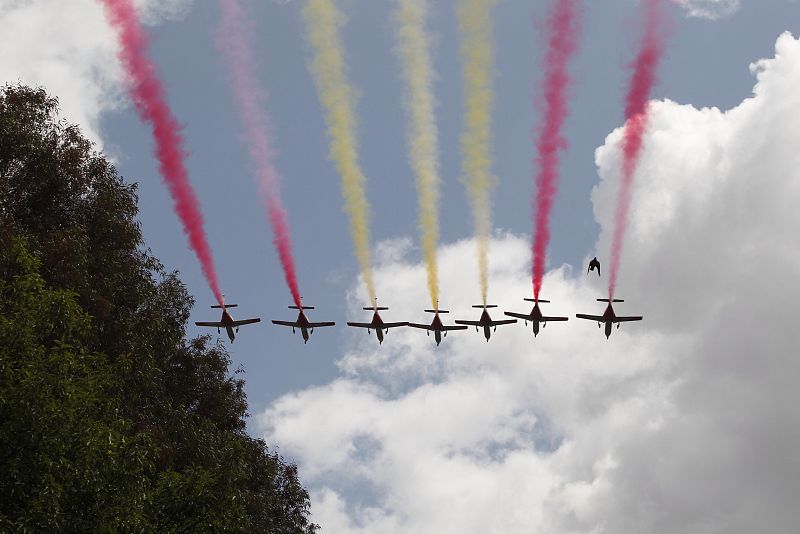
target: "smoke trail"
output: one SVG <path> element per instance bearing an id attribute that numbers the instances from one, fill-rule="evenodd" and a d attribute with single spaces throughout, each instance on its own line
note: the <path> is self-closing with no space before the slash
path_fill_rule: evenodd
<path id="1" fill-rule="evenodd" d="M 140 118 L 151 125 L 160 171 L 173 199 L 175 210 L 182 222 L 184 232 L 188 236 L 190 245 L 200 262 L 202 271 L 218 303 L 222 304 L 222 296 L 219 286 L 212 255 L 203 226 L 203 219 L 196 196 L 189 182 L 184 162 L 183 141 L 178 123 L 167 105 L 162 84 L 157 76 L 155 67 L 147 56 L 147 39 L 138 20 L 132 0 L 102 0 L 110 23 L 117 30 L 120 48 L 119 58 L 123 65 L 130 84 L 130 94 Z"/>
<path id="2" fill-rule="evenodd" d="M 368 216 L 368 205 L 364 190 L 365 178 L 358 161 L 358 151 L 355 133 L 356 121 L 353 109 L 354 96 L 345 74 L 344 55 L 340 34 L 340 29 L 344 21 L 332 0 L 309 0 L 303 12 L 307 28 L 307 37 L 313 51 L 311 69 L 321 101 L 326 111 L 326 120 L 331 141 L 330 154 L 341 176 L 346 209 L 350 219 L 350 228 L 356 254 L 369 297 L 374 304 L 376 297 L 371 261 Z"/>
<path id="3" fill-rule="evenodd" d="M 648 98 L 656 80 L 656 72 L 664 52 L 665 40 L 665 24 L 662 11 L 662 0 L 645 0 L 645 30 L 639 52 L 633 64 L 633 72 L 626 100 L 625 116 L 626 120 L 622 143 L 623 156 L 622 179 L 615 213 L 613 238 L 612 242 L 609 287 L 609 298 L 613 298 L 616 289 L 624 236 L 627 228 L 629 207 L 631 202 L 632 186 L 648 122 Z"/>
<path id="4" fill-rule="evenodd" d="M 533 204 L 534 216 L 534 236 L 532 252 L 532 268 L 534 297 L 538 298 L 545 269 L 546 253 L 550 238 L 550 215 L 557 191 L 559 176 L 558 172 L 559 152 L 567 146 L 567 141 L 562 135 L 562 128 L 568 112 L 567 92 L 571 81 L 567 69 L 569 61 L 576 51 L 578 26 L 576 0 L 556 0 L 547 21 L 548 47 L 545 58 L 545 74 L 543 91 L 545 104 L 543 120 L 536 143 L 539 171 L 536 177 L 537 191 Z"/>
<path id="5" fill-rule="evenodd" d="M 490 150 L 492 94 L 491 81 L 492 53 L 490 11 L 497 0 L 463 0 L 459 3 L 458 10 L 464 82 L 464 97 L 466 105 L 465 130 L 461 140 L 463 156 L 463 163 L 472 210 L 477 246 L 481 295 L 486 305 L 488 289 L 488 254 L 491 220 L 490 189 L 495 180 L 491 175 L 491 159 Z"/>
<path id="6" fill-rule="evenodd" d="M 419 222 L 424 259 L 426 264 L 429 294 L 434 309 L 438 302 L 438 272 L 436 251 L 439 231 L 438 210 L 439 190 L 438 135 L 434 114 L 435 100 L 433 92 L 433 80 L 434 76 L 430 55 L 430 44 L 425 29 L 428 6 L 427 0 L 398 0 L 396 15 L 398 49 L 405 79 L 406 103 L 408 118 L 408 138 L 410 163 L 415 172 L 419 206 Z"/>
<path id="7" fill-rule="evenodd" d="M 267 96 L 260 89 L 254 75 L 255 67 L 252 50 L 253 25 L 237 0 L 219 0 L 222 15 L 218 31 L 218 46 L 227 59 L 237 108 L 244 128 L 245 139 L 250 156 L 255 165 L 260 192 L 264 200 L 268 216 L 273 232 L 273 243 L 278 253 L 286 281 L 296 306 L 301 306 L 300 294 L 296 274 L 287 216 L 280 199 L 279 184 L 280 178 L 272 160 L 273 154 L 272 145 L 269 135 L 269 120 L 262 106 Z"/>

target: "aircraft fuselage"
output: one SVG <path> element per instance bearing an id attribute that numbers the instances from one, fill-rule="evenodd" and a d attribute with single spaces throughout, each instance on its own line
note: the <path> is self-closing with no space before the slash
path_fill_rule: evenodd
<path id="1" fill-rule="evenodd" d="M 491 336 L 492 330 L 492 320 L 487 310 L 485 309 L 481 313 L 480 323 L 482 323 L 483 328 L 484 332 L 484 336 L 488 342 Z"/>
<path id="2" fill-rule="evenodd" d="M 543 314 L 542 314 L 537 302 L 531 312 L 531 319 L 533 332 L 536 338 L 540 330 L 540 325 Z"/>
<path id="3" fill-rule="evenodd" d="M 297 323 L 301 331 L 301 336 L 306 344 L 309 340 L 310 336 L 308 326 L 310 322 L 305 315 L 302 309 L 301 309 L 298 316 Z"/>
<path id="4" fill-rule="evenodd" d="M 605 325 L 604 332 L 608 340 L 610 336 L 612 331 L 612 326 L 616 317 L 616 316 L 611 303 L 608 303 L 607 307 L 603 314 L 604 321 Z"/>
<path id="5" fill-rule="evenodd" d="M 373 316 L 371 323 L 376 333 L 377 338 L 380 344 L 382 344 L 384 337 L 383 321 L 378 312 L 376 311 Z"/>
<path id="6" fill-rule="evenodd" d="M 225 329 L 231 343 L 235 340 L 235 334 L 233 326 L 234 321 L 232 317 L 225 308 L 222 310 L 222 316 L 220 321 L 223 325 Z"/>
<path id="7" fill-rule="evenodd" d="M 434 318 L 432 321 L 431 326 L 434 331 L 434 338 L 437 346 L 441 343 L 442 339 L 443 324 L 440 319 L 438 313 L 435 313 Z"/>

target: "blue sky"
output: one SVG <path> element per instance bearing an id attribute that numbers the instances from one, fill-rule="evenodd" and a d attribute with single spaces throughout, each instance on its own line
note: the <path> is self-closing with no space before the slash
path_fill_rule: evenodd
<path id="1" fill-rule="evenodd" d="M 226 297 L 240 304 L 238 315 L 261 315 L 264 319 L 292 317 L 285 307 L 290 303 L 254 183 L 215 38 L 218 12 L 214 2 L 196 2 L 184 18 L 151 26 L 152 52 L 176 115 L 184 125 L 190 175 L 203 207 L 210 240 Z M 319 101 L 307 65 L 310 57 L 300 13 L 301 1 L 285 3 L 259 2 L 254 6 L 260 78 L 269 94 L 268 108 L 282 176 L 282 195 L 290 217 L 301 288 L 305 301 L 318 307 L 314 317 L 343 324 L 347 317 L 344 297 L 357 273 L 336 171 L 327 158 L 328 143 Z M 565 130 L 571 146 L 563 154 L 561 190 L 552 216 L 551 267 L 567 262 L 579 267 L 592 250 L 598 231 L 591 209 L 590 192 L 598 182 L 593 151 L 621 121 L 627 69 L 639 36 L 635 1 L 587 2 L 581 44 L 574 66 L 573 110 Z M 358 103 L 362 164 L 367 176 L 374 242 L 406 236 L 417 241 L 415 184 L 407 160 L 398 57 L 394 54 L 390 2 L 345 2 L 348 23 L 343 31 L 351 80 L 361 93 Z M 533 163 L 531 130 L 537 121 L 536 94 L 544 39 L 538 25 L 546 13 L 548 3 L 508 0 L 495 7 L 495 58 L 494 171 L 499 180 L 494 193 L 494 225 L 499 230 L 529 235 Z M 746 3 L 736 15 L 717 21 L 684 17 L 673 7 L 674 32 L 654 95 L 697 106 L 730 107 L 751 92 L 752 82 L 746 64 L 767 55 L 792 14 L 800 23 L 800 5 L 771 0 L 764 6 Z M 129 108 L 102 117 L 101 132 L 110 152 L 120 158 L 119 169 L 126 179 L 140 182 L 140 216 L 147 243 L 168 268 L 178 269 L 198 301 L 192 320 L 216 318 L 205 306 L 212 300 L 170 208 L 170 200 L 157 174 L 148 131 Z M 302 386 L 324 383 L 336 375 L 336 349 L 349 335 L 341 329 L 318 332 L 306 347 L 287 332 L 269 324 L 245 329 L 230 350 L 235 364 L 245 367 L 248 395 L 254 411 L 277 396 Z M 441 241 L 446 243 L 471 236 L 471 221 L 460 173 L 459 139 L 462 123 L 461 79 L 453 1 L 434 6 L 430 25 L 436 41 L 434 56 L 442 164 Z M 378 290 L 382 302 L 391 306 L 391 299 Z"/>
<path id="2" fill-rule="evenodd" d="M 473 332 L 448 338 L 438 350 L 421 332 L 392 331 L 383 345 L 342 325 L 364 317 L 338 176 L 330 160 L 322 112 L 310 72 L 299 1 L 253 2 L 260 78 L 266 91 L 285 204 L 289 213 L 302 292 L 316 319 L 337 321 L 337 328 L 317 331 L 309 344 L 267 321 L 294 317 L 250 167 L 215 37 L 218 14 L 214 1 L 175 0 L 169 4 L 140 0 L 152 39 L 151 51 L 175 114 L 184 126 L 189 172 L 202 206 L 226 299 L 239 303 L 236 316 L 260 315 L 266 323 L 242 329 L 230 352 L 235 367 L 242 366 L 253 418 L 248 428 L 300 465 L 301 478 L 311 491 L 313 516 L 332 532 L 515 532 L 521 524 L 558 532 L 783 532 L 796 526 L 798 418 L 796 339 L 788 319 L 794 311 L 800 250 L 796 240 L 800 91 L 800 3 L 789 0 L 683 0 L 670 6 L 674 28 L 653 97 L 657 100 L 639 175 L 620 282 L 626 312 L 645 314 L 646 320 L 605 340 L 592 324 L 551 325 L 535 340 L 522 326 L 499 330 L 489 345 Z M 113 35 L 92 0 L 0 0 L 0 79 L 43 85 L 60 97 L 65 118 L 79 122 L 115 161 L 126 180 L 139 182 L 140 218 L 147 244 L 168 269 L 177 269 L 197 301 L 191 320 L 217 319 L 211 297 L 158 174 L 148 127 L 139 122 L 120 85 Z M 585 1 L 581 45 L 572 69 L 575 77 L 558 200 L 553 213 L 549 268 L 543 291 L 555 315 L 590 311 L 605 282 L 584 276 L 585 261 L 596 253 L 606 266 L 610 218 L 619 165 L 616 152 L 629 64 L 639 37 L 637 0 Z M 417 234 L 415 184 L 407 159 L 399 62 L 394 51 L 390 1 L 352 0 L 339 2 L 350 19 L 343 32 L 351 81 L 358 88 L 359 140 L 371 207 L 379 302 L 392 307 L 384 319 L 421 320 L 427 302 Z M 543 38 L 539 27 L 550 1 L 503 0 L 494 8 L 495 110 L 493 115 L 494 227 L 490 300 L 517 311 L 530 288 L 528 275 L 533 142 Z M 472 256 L 471 217 L 460 175 L 461 81 L 454 1 L 436 1 L 431 16 L 442 166 L 441 237 L 442 304 L 463 317 L 479 298 Z M 686 16 L 689 8 L 739 7 L 718 20 Z"/>

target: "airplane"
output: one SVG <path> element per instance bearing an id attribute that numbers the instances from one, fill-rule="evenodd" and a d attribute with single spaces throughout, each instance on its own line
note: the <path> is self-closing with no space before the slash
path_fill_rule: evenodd
<path id="1" fill-rule="evenodd" d="M 468 328 L 467 326 L 456 325 L 454 326 L 444 326 L 438 314 L 447 313 L 450 311 L 438 309 L 438 301 L 435 309 L 426 309 L 425 312 L 434 314 L 434 317 L 430 325 L 412 323 L 408 323 L 408 326 L 426 330 L 429 337 L 431 331 L 434 331 L 434 336 L 437 346 L 442 342 L 442 332 L 444 332 L 444 336 L 446 337 L 448 331 L 459 330 L 464 330 Z"/>
<path id="2" fill-rule="evenodd" d="M 618 329 L 621 322 L 638 321 L 642 320 L 643 316 L 616 316 L 616 315 L 613 309 L 612 303 L 624 302 L 624 300 L 618 299 L 597 299 L 598 302 L 604 302 L 608 303 L 607 307 L 602 316 L 582 314 L 576 314 L 577 318 L 598 321 L 598 327 L 600 327 L 601 323 L 605 323 L 605 334 L 607 339 L 610 337 L 612 329 L 612 324 L 616 323 Z"/>
<path id="3" fill-rule="evenodd" d="M 479 321 L 456 320 L 455 323 L 462 325 L 468 325 L 475 326 L 477 331 L 479 331 L 479 327 L 483 327 L 486 340 L 488 342 L 491 336 L 492 328 L 493 326 L 495 332 L 498 325 L 512 324 L 517 322 L 517 319 L 493 321 L 490 316 L 487 310 L 489 308 L 496 308 L 496 305 L 487 305 L 473 305 L 472 308 L 482 308 L 483 310 Z"/>
<path id="4" fill-rule="evenodd" d="M 308 319 L 303 310 L 311 310 L 315 308 L 312 306 L 307 306 L 303 305 L 299 306 L 292 305 L 287 307 L 290 309 L 300 310 L 296 321 L 292 322 L 288 321 L 272 320 L 272 323 L 281 326 L 291 327 L 294 334 L 296 328 L 299 328 L 304 341 L 304 344 L 308 342 L 310 336 L 313 332 L 314 328 L 319 328 L 323 327 L 334 326 L 336 322 L 323 322 L 311 323 Z"/>
<path id="5" fill-rule="evenodd" d="M 216 327 L 220 334 L 220 328 L 224 327 L 226 331 L 231 343 L 233 343 L 235 338 L 234 328 L 237 333 L 241 325 L 251 324 L 261 322 L 260 318 L 247 319 L 243 320 L 235 321 L 228 312 L 228 308 L 238 307 L 238 304 L 223 304 L 221 305 L 215 305 L 209 306 L 213 309 L 222 309 L 222 316 L 219 322 L 195 322 L 196 326 L 209 327 Z"/>
<path id="6" fill-rule="evenodd" d="M 525 298 L 524 300 L 530 302 L 534 302 L 534 306 L 530 314 L 526 315 L 513 312 L 504 312 L 505 315 L 525 320 L 526 327 L 529 320 L 532 324 L 533 331 L 535 338 L 538 334 L 540 329 L 540 322 L 544 328 L 548 321 L 567 321 L 568 317 L 550 316 L 544 316 L 539 307 L 539 303 L 549 303 L 549 300 Z"/>
<path id="7" fill-rule="evenodd" d="M 347 322 L 348 326 L 360 328 L 366 328 L 368 335 L 373 328 L 375 331 L 380 344 L 384 339 L 384 334 L 388 334 L 388 329 L 398 327 L 408 326 L 408 322 L 401 322 L 385 323 L 379 315 L 379 311 L 384 311 L 389 309 L 386 307 L 378 307 L 376 304 L 371 307 L 364 307 L 363 309 L 367 311 L 373 310 L 373 317 L 370 323 Z"/>

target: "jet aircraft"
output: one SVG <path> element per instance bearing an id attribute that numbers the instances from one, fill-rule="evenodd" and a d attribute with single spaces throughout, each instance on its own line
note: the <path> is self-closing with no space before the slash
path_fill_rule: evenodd
<path id="1" fill-rule="evenodd" d="M 434 314 L 434 317 L 430 325 L 412 323 L 408 323 L 408 326 L 426 330 L 429 337 L 432 330 L 434 332 L 434 336 L 437 346 L 442 342 L 442 335 L 443 331 L 445 338 L 448 331 L 459 330 L 464 330 L 468 328 L 467 326 L 458 325 L 450 326 L 444 326 L 438 314 L 449 313 L 449 311 L 447 310 L 438 309 L 438 302 L 435 309 L 426 309 L 425 312 Z"/>
<path id="2" fill-rule="evenodd" d="M 272 320 L 272 323 L 281 326 L 291 327 L 294 334 L 296 332 L 295 328 L 299 328 L 305 345 L 313 332 L 314 328 L 319 328 L 323 327 L 334 326 L 336 322 L 318 322 L 314 323 L 310 322 L 304 312 L 304 310 L 311 310 L 316 309 L 312 306 L 307 306 L 303 305 L 299 306 L 292 305 L 287 308 L 299 311 L 297 319 L 293 322 L 289 321 Z"/>
<path id="3" fill-rule="evenodd" d="M 399 322 L 385 323 L 380 316 L 379 311 L 384 311 L 389 309 L 386 307 L 378 307 L 376 304 L 371 307 L 364 307 L 363 309 L 367 311 L 373 311 L 373 316 L 370 323 L 347 322 L 348 326 L 359 328 L 366 328 L 368 335 L 374 328 L 378 340 L 381 344 L 384 339 L 384 335 L 387 334 L 389 329 L 392 328 L 407 326 L 408 322 Z"/>
<path id="4" fill-rule="evenodd" d="M 487 343 L 491 336 L 492 330 L 496 331 L 497 326 L 502 325 L 516 323 L 517 319 L 493 321 L 490 316 L 487 310 L 489 308 L 496 308 L 496 305 L 480 305 L 474 305 L 471 307 L 476 308 L 483 309 L 479 321 L 457 320 L 455 321 L 457 324 L 475 326 L 477 331 L 479 331 L 479 327 L 483 327 L 484 333 Z"/>
<path id="5" fill-rule="evenodd" d="M 228 311 L 228 308 L 238 307 L 238 304 L 225 304 L 224 301 L 222 305 L 215 305 L 209 306 L 213 309 L 222 309 L 222 316 L 219 322 L 195 322 L 196 326 L 207 327 L 216 327 L 220 334 L 220 328 L 225 328 L 231 343 L 233 343 L 235 336 L 234 329 L 238 333 L 239 327 L 242 325 L 257 323 L 262 320 L 259 318 L 255 318 L 236 321 L 234 320 Z"/>
<path id="6" fill-rule="evenodd" d="M 540 328 L 540 322 L 543 327 L 545 327 L 548 321 L 567 321 L 568 317 L 552 316 L 544 316 L 539 307 L 539 303 L 549 303 L 549 300 L 525 298 L 524 300 L 530 302 L 534 302 L 534 306 L 530 314 L 526 315 L 513 312 L 504 312 L 505 315 L 518 318 L 524 320 L 526 327 L 528 322 L 532 323 L 533 332 L 535 337 L 538 335 Z"/>
<path id="7" fill-rule="evenodd" d="M 597 299 L 598 302 L 604 302 L 608 303 L 605 311 L 602 316 L 582 314 L 576 314 L 577 318 L 598 321 L 598 327 L 600 327 L 601 323 L 605 323 L 605 334 L 608 340 L 612 331 L 612 325 L 615 324 L 619 327 L 621 322 L 637 321 L 643 320 L 643 316 L 616 316 L 616 315 L 613 309 L 612 303 L 624 302 L 624 300 L 618 299 Z"/>

